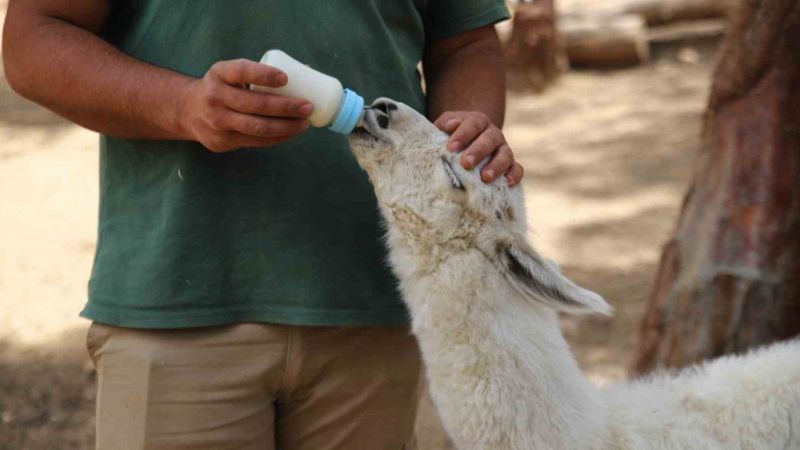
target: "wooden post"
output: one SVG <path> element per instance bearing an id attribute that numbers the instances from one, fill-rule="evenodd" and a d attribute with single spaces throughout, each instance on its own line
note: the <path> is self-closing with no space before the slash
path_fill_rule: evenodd
<path id="1" fill-rule="evenodd" d="M 704 126 L 704 143 L 695 175 L 685 199 L 675 235 L 666 245 L 649 307 L 642 322 L 639 352 L 633 367 L 634 373 L 641 374 L 658 367 L 676 367 L 798 335 L 800 331 L 800 0 L 743 0 L 741 8 L 734 14 L 715 74 Z"/>
<path id="2" fill-rule="evenodd" d="M 508 84 L 510 88 L 515 89 L 531 88 L 535 90 L 542 90 L 565 70 L 567 66 L 557 29 L 555 6 L 554 0 L 535 0 L 519 3 L 514 12 L 511 35 L 505 48 L 505 59 L 508 72 Z"/>

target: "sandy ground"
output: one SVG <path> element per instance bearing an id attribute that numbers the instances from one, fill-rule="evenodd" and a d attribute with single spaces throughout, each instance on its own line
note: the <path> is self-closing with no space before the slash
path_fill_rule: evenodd
<path id="1" fill-rule="evenodd" d="M 662 54 L 652 65 L 623 71 L 570 73 L 544 95 L 510 93 L 506 132 L 519 160 L 528 168 L 524 185 L 534 244 L 546 255 L 558 261 L 566 273 L 584 286 L 602 293 L 617 310 L 613 318 L 566 318 L 563 325 L 584 369 L 593 380 L 603 383 L 623 378 L 635 347 L 638 322 L 653 278 L 661 246 L 672 229 L 698 144 L 700 121 L 710 79 L 711 50 L 702 48 L 690 58 L 677 58 L 677 48 Z M 95 239 L 97 196 L 97 137 L 14 95 L 0 76 L 0 449 L 57 449 L 90 448 L 92 436 L 93 373 L 85 355 L 84 335 L 87 324 L 76 316 L 84 302 Z M 420 416 L 419 439 L 422 450 L 440 450 L 448 447 L 430 406 L 424 403 Z"/>

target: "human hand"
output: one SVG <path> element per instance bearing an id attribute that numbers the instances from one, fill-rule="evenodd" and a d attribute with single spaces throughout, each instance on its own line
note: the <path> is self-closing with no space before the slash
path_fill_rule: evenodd
<path id="1" fill-rule="evenodd" d="M 524 173 L 523 167 L 518 163 L 514 161 L 514 156 L 502 132 L 485 114 L 474 111 L 448 111 L 443 114 L 433 123 L 441 130 L 451 135 L 447 145 L 448 150 L 455 152 L 462 150 L 461 163 L 464 168 L 470 170 L 489 155 L 493 155 L 490 161 L 481 172 L 481 177 L 484 182 L 488 183 L 493 181 L 501 175 L 505 175 L 510 186 L 514 186 L 520 182 Z"/>
<path id="2" fill-rule="evenodd" d="M 245 86 L 252 84 L 279 88 L 287 83 L 287 75 L 280 70 L 250 60 L 240 59 L 220 62 L 213 65 L 203 78 L 192 81 L 183 93 L 183 109 L 182 126 L 190 139 L 198 141 L 212 152 L 227 152 L 244 147 L 261 147 L 273 145 L 287 140 L 309 128 L 307 118 L 313 112 L 313 105 L 306 100 L 249 90 Z"/>

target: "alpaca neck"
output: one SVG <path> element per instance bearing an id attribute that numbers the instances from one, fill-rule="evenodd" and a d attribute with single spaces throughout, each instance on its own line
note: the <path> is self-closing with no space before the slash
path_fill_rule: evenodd
<path id="1" fill-rule="evenodd" d="M 468 254 L 451 258 L 430 275 L 402 280 L 404 293 L 412 313 L 414 329 L 423 351 L 432 393 L 450 434 L 465 448 L 529 448 L 574 449 L 593 448 L 601 437 L 603 413 L 596 390 L 583 376 L 561 333 L 556 313 L 538 305 L 533 305 L 520 298 L 481 256 Z"/>

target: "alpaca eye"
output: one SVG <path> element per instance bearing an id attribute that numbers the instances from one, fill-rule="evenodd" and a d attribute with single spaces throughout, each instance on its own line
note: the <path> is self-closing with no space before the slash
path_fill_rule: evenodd
<path id="1" fill-rule="evenodd" d="M 466 189 L 464 185 L 459 178 L 451 164 L 445 157 L 441 157 L 442 164 L 445 172 L 450 180 L 451 186 L 454 189 L 465 191 Z"/>

